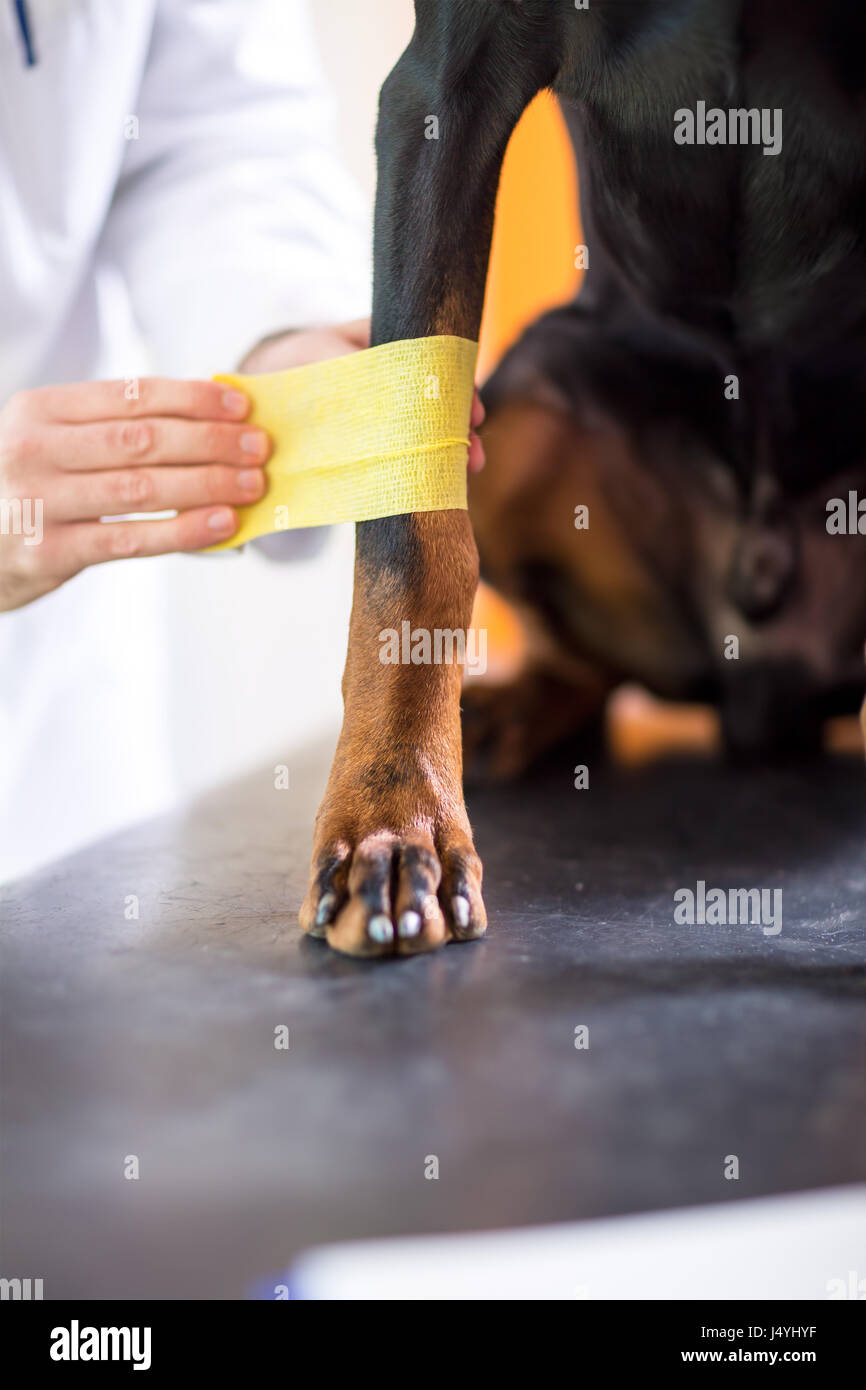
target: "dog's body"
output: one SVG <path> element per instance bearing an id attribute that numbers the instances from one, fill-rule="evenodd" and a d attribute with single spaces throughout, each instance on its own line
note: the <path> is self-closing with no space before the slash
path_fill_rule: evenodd
<path id="1" fill-rule="evenodd" d="M 414 40 L 382 90 L 373 341 L 441 332 L 477 337 L 499 169 L 509 133 L 536 91 L 551 85 L 560 99 L 579 161 L 589 269 L 578 301 L 540 320 L 511 352 L 488 385 L 487 468 L 471 489 L 472 518 L 486 576 L 531 614 L 538 641 L 532 667 L 509 692 L 476 695 L 467 713 L 468 746 L 507 773 L 595 716 L 617 682 L 636 678 L 666 697 L 716 700 L 730 746 L 746 753 L 814 746 L 824 715 L 853 707 L 861 692 L 866 619 L 866 536 L 828 534 L 827 502 L 866 488 L 866 15 L 850 0 L 594 0 L 583 10 L 569 0 L 417 0 Z M 448 669 L 380 667 L 375 637 L 385 627 L 466 627 L 477 566 L 465 515 L 393 518 L 359 527 L 355 603 L 345 685 L 347 721 L 317 830 L 313 886 L 301 920 L 341 949 L 360 954 L 419 950 L 484 931 L 480 870 L 462 803 L 458 673 Z M 781 112 L 782 145 L 676 143 L 677 112 L 709 109 Z M 441 139 L 424 142 L 424 121 L 437 115 Z"/>

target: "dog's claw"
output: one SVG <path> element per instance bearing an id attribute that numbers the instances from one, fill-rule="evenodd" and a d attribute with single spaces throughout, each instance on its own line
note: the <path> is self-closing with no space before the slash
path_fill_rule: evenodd
<path id="1" fill-rule="evenodd" d="M 401 915 L 398 925 L 398 935 L 404 939 L 416 937 L 422 928 L 422 919 L 420 914 L 416 911 L 408 910 Z"/>
<path id="2" fill-rule="evenodd" d="M 461 895 L 455 895 L 452 900 L 452 910 L 454 922 L 459 929 L 464 930 L 469 926 L 471 913 L 469 900 L 465 897 Z"/>
<path id="3" fill-rule="evenodd" d="M 367 930 L 369 938 L 379 944 L 386 944 L 392 941 L 394 936 L 394 928 L 389 918 L 383 914 L 378 914 L 370 920 Z"/>
<path id="4" fill-rule="evenodd" d="M 320 900 L 316 914 L 315 923 L 317 927 L 323 927 L 329 924 L 334 915 L 338 900 L 336 894 L 332 892 L 326 892 Z"/>

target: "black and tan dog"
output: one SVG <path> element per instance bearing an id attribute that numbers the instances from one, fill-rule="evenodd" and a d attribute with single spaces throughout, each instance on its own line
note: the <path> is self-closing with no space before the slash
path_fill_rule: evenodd
<path id="1" fill-rule="evenodd" d="M 866 490 L 866 9 L 855 0 L 416 0 L 416 34 L 382 90 L 379 120 L 373 342 L 433 334 L 478 336 L 498 179 L 507 140 L 536 92 L 551 86 L 560 100 L 578 158 L 590 268 L 578 300 L 538 321 L 511 352 L 486 387 L 488 469 L 473 483 L 470 513 L 405 516 L 359 525 L 343 731 L 316 830 L 312 883 L 301 924 L 341 951 L 362 955 L 422 951 L 484 932 L 481 873 L 462 799 L 460 672 L 455 666 L 383 665 L 379 659 L 381 629 L 466 629 L 478 577 L 477 543 L 486 577 L 531 615 L 538 645 L 530 668 L 511 689 L 476 693 L 466 712 L 467 746 L 495 773 L 516 772 L 548 745 L 594 721 L 611 689 L 629 678 L 664 696 L 717 702 L 729 748 L 745 755 L 813 749 L 825 715 L 855 708 L 861 696 L 866 619 L 866 536 L 858 534 L 858 502 Z M 850 527 L 828 527 L 828 501 L 841 498 Z M 574 529 L 578 506 L 588 508 L 589 528 Z M 431 114 L 438 119 L 439 139 L 426 138 Z"/>

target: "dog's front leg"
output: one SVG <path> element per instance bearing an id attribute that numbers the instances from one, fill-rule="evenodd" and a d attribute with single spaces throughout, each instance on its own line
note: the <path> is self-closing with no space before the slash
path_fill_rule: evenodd
<path id="1" fill-rule="evenodd" d="M 390 665 L 381 662 L 382 630 L 467 631 L 478 580 L 477 554 L 467 512 L 455 511 L 400 516 L 357 525 L 355 591 L 344 683 L 344 724 L 325 797 L 317 819 L 311 887 L 300 917 L 305 929 L 326 938 L 337 949 L 357 956 L 431 950 L 452 939 L 474 938 L 486 930 L 479 863 L 463 801 L 459 707 L 461 674 L 457 665 Z M 378 177 L 372 343 L 439 334 L 478 338 L 499 173 L 509 134 L 529 100 L 556 75 L 558 0 L 417 0 L 415 37 L 382 89 L 377 137 Z"/>

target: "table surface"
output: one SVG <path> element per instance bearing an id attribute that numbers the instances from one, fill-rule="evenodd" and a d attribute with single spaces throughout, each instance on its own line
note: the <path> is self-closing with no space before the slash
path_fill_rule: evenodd
<path id="1" fill-rule="evenodd" d="M 124 833 L 3 890 L 3 1276 L 44 1278 L 46 1297 L 266 1297 L 301 1248 L 351 1237 L 514 1226 L 672 1207 L 861 1181 L 866 1177 L 866 891 L 864 770 L 859 760 L 834 759 L 810 768 L 739 771 L 705 760 L 665 762 L 637 770 L 593 767 L 589 790 L 575 791 L 569 767 L 469 801 L 485 866 L 491 931 L 485 940 L 412 960 L 357 963 L 301 936 L 294 920 L 304 885 L 314 810 L 328 765 L 324 749 L 291 767 L 289 789 L 275 789 L 273 767 L 212 793 L 189 811 Z M 757 926 L 676 925 L 673 893 L 700 880 L 709 886 L 783 889 L 783 929 L 774 937 Z M 275 1048 L 276 1029 L 289 1029 L 289 1048 Z M 590 1046 L 575 1048 L 575 1030 L 584 1026 Z"/>

